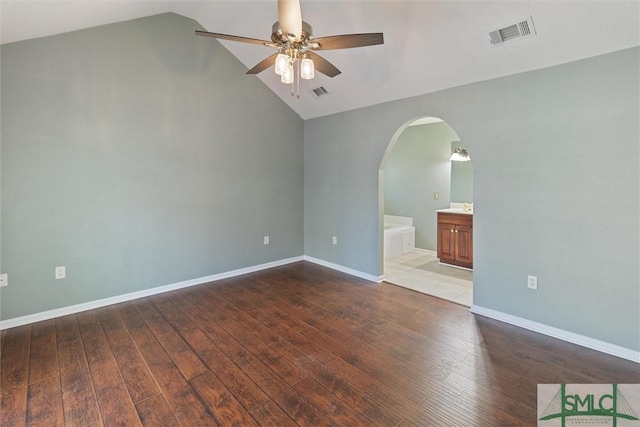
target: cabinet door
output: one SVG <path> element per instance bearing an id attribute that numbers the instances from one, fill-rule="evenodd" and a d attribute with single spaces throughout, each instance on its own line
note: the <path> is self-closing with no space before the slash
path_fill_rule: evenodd
<path id="1" fill-rule="evenodd" d="M 442 263 L 445 260 L 455 260 L 455 247 L 454 230 L 455 226 L 451 224 L 438 224 L 438 257 Z"/>
<path id="2" fill-rule="evenodd" d="M 472 228 L 464 226 L 456 226 L 455 231 L 455 257 L 457 261 L 458 261 L 466 267 L 470 268 L 472 267 L 473 257 Z"/>

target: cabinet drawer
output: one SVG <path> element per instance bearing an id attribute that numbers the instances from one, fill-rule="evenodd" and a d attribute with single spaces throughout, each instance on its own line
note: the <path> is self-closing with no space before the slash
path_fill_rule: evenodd
<path id="1" fill-rule="evenodd" d="M 473 227 L 473 215 L 464 214 L 448 213 L 444 213 L 438 212 L 438 224 L 447 224 L 460 225 L 469 227 Z"/>

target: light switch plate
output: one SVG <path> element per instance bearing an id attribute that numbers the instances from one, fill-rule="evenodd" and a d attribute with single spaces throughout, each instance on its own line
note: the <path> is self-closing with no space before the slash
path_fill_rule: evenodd
<path id="1" fill-rule="evenodd" d="M 63 279 L 66 277 L 66 267 L 64 266 L 60 266 L 55 268 L 55 278 L 56 280 Z"/>
<path id="2" fill-rule="evenodd" d="M 8 286 L 8 274 L 4 273 L 6 274 L 0 274 L 0 287 L 4 287 Z"/>

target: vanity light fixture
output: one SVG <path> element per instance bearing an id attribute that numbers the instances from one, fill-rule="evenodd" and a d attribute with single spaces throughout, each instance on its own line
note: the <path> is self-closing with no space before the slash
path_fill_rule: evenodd
<path id="1" fill-rule="evenodd" d="M 466 149 L 459 147 L 457 147 L 453 149 L 450 157 L 450 161 L 470 161 L 470 157 Z"/>

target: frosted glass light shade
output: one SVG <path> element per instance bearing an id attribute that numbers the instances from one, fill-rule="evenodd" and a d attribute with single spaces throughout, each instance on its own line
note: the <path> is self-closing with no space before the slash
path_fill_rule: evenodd
<path id="1" fill-rule="evenodd" d="M 294 79 L 294 72 L 292 64 L 288 63 L 287 64 L 281 75 L 281 82 L 285 84 L 289 84 L 293 83 Z"/>
<path id="2" fill-rule="evenodd" d="M 280 53 L 276 56 L 275 65 L 275 73 L 278 75 L 282 76 L 283 73 L 285 69 L 289 64 L 289 57 L 284 54 Z"/>
<path id="3" fill-rule="evenodd" d="M 315 74 L 314 69 L 314 64 L 312 60 L 308 58 L 304 58 L 301 60 L 301 64 L 300 75 L 302 79 L 313 79 Z"/>

